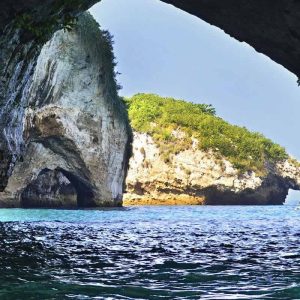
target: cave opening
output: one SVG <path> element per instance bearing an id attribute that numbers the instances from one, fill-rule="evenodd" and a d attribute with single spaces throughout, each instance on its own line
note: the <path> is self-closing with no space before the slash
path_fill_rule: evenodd
<path id="1" fill-rule="evenodd" d="M 289 191 L 285 201 L 285 205 L 290 205 L 294 206 L 296 205 L 300 205 L 300 191 L 291 189 L 289 189 Z"/>
<path id="2" fill-rule="evenodd" d="M 63 169 L 57 169 L 71 182 L 75 189 L 77 194 L 77 206 L 80 207 L 91 207 L 95 206 L 94 201 L 94 194 L 91 185 L 87 182 L 83 180 L 78 176 L 74 175 L 74 174 Z"/>
<path id="3" fill-rule="evenodd" d="M 60 168 L 52 170 L 45 168 L 39 174 L 35 180 L 31 181 L 23 191 L 20 197 L 21 207 L 28 208 L 70 208 L 89 207 L 94 206 L 93 203 L 94 195 L 91 186 L 83 181 L 80 177 L 73 174 L 72 173 Z"/>

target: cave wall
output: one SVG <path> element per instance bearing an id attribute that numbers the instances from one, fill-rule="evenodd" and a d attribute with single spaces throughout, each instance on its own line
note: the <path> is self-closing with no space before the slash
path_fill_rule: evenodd
<path id="1" fill-rule="evenodd" d="M 201 0 L 161 0 L 164 2 L 171 4 L 196 16 L 213 25 L 217 26 L 236 39 L 242 42 L 245 42 L 254 47 L 256 51 L 263 53 L 295 74 L 300 78 L 300 2 L 296 0 Z"/>

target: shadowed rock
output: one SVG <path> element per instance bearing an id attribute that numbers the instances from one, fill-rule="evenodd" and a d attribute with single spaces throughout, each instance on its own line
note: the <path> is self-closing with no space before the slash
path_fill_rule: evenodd
<path id="1" fill-rule="evenodd" d="M 245 42 L 254 47 L 256 51 L 263 53 L 295 74 L 300 78 L 300 2 L 295 0 L 199 0 L 163 0 L 163 2 L 169 3 L 196 16 L 213 25 L 217 26 L 236 39 L 242 42 Z"/>
<path id="2" fill-rule="evenodd" d="M 76 189 L 74 186 L 61 171 L 55 170 L 48 170 L 46 169 L 41 171 L 37 178 L 30 183 L 21 194 L 21 206 L 26 208 L 35 207 L 64 208 L 62 207 L 68 208 L 77 207 L 77 194 Z"/>

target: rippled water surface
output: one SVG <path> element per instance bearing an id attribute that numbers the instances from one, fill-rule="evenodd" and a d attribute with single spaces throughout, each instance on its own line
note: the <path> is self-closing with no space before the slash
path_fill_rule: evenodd
<path id="1" fill-rule="evenodd" d="M 0 299 L 201 299 L 300 299 L 300 211 L 291 206 L 275 207 L 144 207 L 97 211 L 27 210 L 0 210 Z"/>

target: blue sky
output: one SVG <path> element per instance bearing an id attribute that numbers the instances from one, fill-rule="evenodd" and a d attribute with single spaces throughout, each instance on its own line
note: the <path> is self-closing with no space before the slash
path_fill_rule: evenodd
<path id="1" fill-rule="evenodd" d="M 222 30 L 210 25 L 195 17 L 157 0 L 103 0 L 90 10 L 103 29 L 108 29 L 114 36 L 115 43 L 114 47 L 118 65 L 117 69 L 121 74 L 118 79 L 123 88 L 120 93 L 125 96 L 130 96 L 139 92 L 150 92 L 200 103 L 209 103 L 215 107 L 219 116 L 232 123 L 244 126 L 252 130 L 258 131 L 284 146 L 290 154 L 300 159 L 300 143 L 298 136 L 300 125 L 300 89 L 297 85 L 296 76 L 246 44 L 237 41 L 225 34 Z"/>

